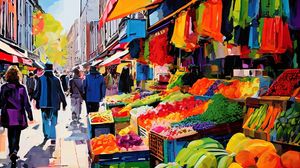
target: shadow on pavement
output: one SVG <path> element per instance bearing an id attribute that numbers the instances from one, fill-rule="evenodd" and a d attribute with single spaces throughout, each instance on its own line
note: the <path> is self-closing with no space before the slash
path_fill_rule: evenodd
<path id="1" fill-rule="evenodd" d="M 24 157 L 27 160 L 19 160 L 18 163 L 19 166 L 22 166 L 22 168 L 42 167 L 48 167 L 50 163 L 49 159 L 53 158 L 53 154 L 55 150 L 55 146 L 53 146 L 51 145 L 46 148 L 46 150 L 43 149 L 45 144 L 46 144 L 46 141 L 44 141 L 44 142 L 37 146 L 32 147 Z"/>
<path id="2" fill-rule="evenodd" d="M 83 128 L 84 124 L 78 121 L 74 121 L 74 120 L 66 127 L 71 133 L 71 135 L 63 140 L 68 141 L 75 141 L 77 145 L 78 144 L 84 144 L 86 139 L 88 139 L 87 132 L 87 128 L 84 127 Z"/>

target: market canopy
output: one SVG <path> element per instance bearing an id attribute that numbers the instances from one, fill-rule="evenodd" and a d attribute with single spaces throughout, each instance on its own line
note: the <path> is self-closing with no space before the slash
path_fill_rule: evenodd
<path id="1" fill-rule="evenodd" d="M 32 65 L 32 61 L 26 55 L 19 52 L 4 42 L 0 40 L 0 51 L 1 49 L 0 53 L 1 55 L 0 60 L 12 63 L 21 63 L 27 65 Z"/>
<path id="2" fill-rule="evenodd" d="M 131 14 L 139 12 L 143 10 L 145 10 L 150 9 L 158 6 L 156 5 L 164 0 L 108 0 L 108 1 L 105 8 L 101 18 L 100 19 L 99 24 L 99 28 L 101 28 L 104 24 L 105 22 L 121 18 L 125 17 Z"/>
<path id="3" fill-rule="evenodd" d="M 105 66 L 112 65 L 112 63 L 117 64 L 122 61 L 120 59 L 120 58 L 128 54 L 129 53 L 129 49 L 126 49 L 126 50 L 118 52 L 106 59 L 99 65 L 101 66 Z"/>

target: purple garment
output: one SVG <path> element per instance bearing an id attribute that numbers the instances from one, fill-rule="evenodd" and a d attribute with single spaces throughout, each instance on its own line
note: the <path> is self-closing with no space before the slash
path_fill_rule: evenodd
<path id="1" fill-rule="evenodd" d="M 10 127 L 15 126 L 19 126 L 23 129 L 24 129 L 28 126 L 25 111 L 27 112 L 28 118 L 32 118 L 32 112 L 28 96 L 26 89 L 23 85 L 17 84 L 6 83 L 1 87 L 0 94 L 1 103 L 0 101 L 0 107 L 2 110 L 1 121 L 2 126 L 7 128 Z"/>
<path id="2" fill-rule="evenodd" d="M 300 30 L 300 1 L 296 0 L 294 1 L 290 1 L 290 25 L 291 29 L 298 30 Z"/>

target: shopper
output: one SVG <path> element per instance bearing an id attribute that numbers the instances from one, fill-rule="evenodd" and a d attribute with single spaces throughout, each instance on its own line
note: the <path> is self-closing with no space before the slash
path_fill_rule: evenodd
<path id="1" fill-rule="evenodd" d="M 30 102 L 33 98 L 35 87 L 35 82 L 34 75 L 31 71 L 29 74 L 28 80 L 27 78 L 26 84 L 30 100 Z"/>
<path id="2" fill-rule="evenodd" d="M 106 88 L 104 79 L 102 75 L 97 71 L 96 67 L 92 66 L 91 65 L 89 74 L 86 75 L 84 82 L 84 91 L 86 99 L 87 112 L 97 112 L 99 109 L 99 104 L 105 96 L 106 92 Z"/>
<path id="3" fill-rule="evenodd" d="M 1 108 L 0 116 L 1 114 L 0 120 L 0 124 L 8 130 L 9 156 L 12 163 L 12 167 L 16 167 L 17 154 L 19 150 L 19 146 L 21 131 L 27 127 L 28 125 L 25 112 L 26 110 L 29 121 L 33 121 L 32 111 L 29 100 L 27 92 L 25 86 L 20 84 L 21 78 L 21 74 L 19 70 L 16 66 L 10 66 L 5 75 L 7 83 L 1 86 L 0 95 L 0 110 Z"/>
<path id="4" fill-rule="evenodd" d="M 60 109 L 61 102 L 63 106 L 64 111 L 67 105 L 64 93 L 63 92 L 60 80 L 53 74 L 53 64 L 47 62 L 45 66 L 45 71 L 43 75 L 39 78 L 34 98 L 37 100 L 37 108 L 41 108 L 42 114 L 43 125 L 44 141 L 51 139 L 51 143 L 55 145 L 56 133 L 55 127 L 57 123 L 58 112 Z"/>
<path id="5" fill-rule="evenodd" d="M 68 91 L 68 87 L 69 79 L 67 76 L 66 72 L 64 71 L 62 75 L 60 76 L 61 84 L 62 82 L 63 91 L 66 92 Z"/>
<path id="6" fill-rule="evenodd" d="M 133 86 L 133 82 L 132 77 L 131 77 L 129 68 L 126 66 L 125 66 L 122 71 L 121 75 L 120 76 L 118 87 L 118 90 L 119 94 L 128 93 L 132 92 L 131 91 L 131 87 Z"/>
<path id="7" fill-rule="evenodd" d="M 83 83 L 81 78 L 80 77 L 80 72 L 77 68 L 73 70 L 73 78 L 70 80 L 69 85 L 71 96 L 71 104 L 72 118 L 73 120 L 77 120 L 80 119 L 81 110 L 82 104 L 82 100 L 84 99 L 83 90 Z"/>

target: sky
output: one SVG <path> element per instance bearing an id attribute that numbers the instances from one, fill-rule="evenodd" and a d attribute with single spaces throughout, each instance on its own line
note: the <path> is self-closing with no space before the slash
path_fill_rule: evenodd
<path id="1" fill-rule="evenodd" d="M 56 20 L 60 21 L 65 30 L 66 34 L 68 32 L 73 23 L 74 23 L 75 19 L 79 18 L 80 12 L 80 0 L 39 0 L 39 3 L 40 5 L 46 13 L 49 13 L 53 15 Z"/>

